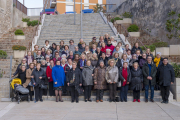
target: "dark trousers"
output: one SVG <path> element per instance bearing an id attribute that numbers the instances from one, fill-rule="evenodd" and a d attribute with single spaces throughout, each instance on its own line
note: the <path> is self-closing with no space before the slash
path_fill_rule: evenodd
<path id="1" fill-rule="evenodd" d="M 149 79 L 149 85 L 145 85 L 145 98 L 148 99 L 149 87 L 150 85 L 151 93 L 151 99 L 155 98 L 154 97 L 154 85 L 151 85 L 151 81 Z"/>
<path id="2" fill-rule="evenodd" d="M 49 95 L 51 96 L 55 96 L 55 92 L 53 86 L 53 81 L 51 82 L 49 82 Z"/>
<path id="3" fill-rule="evenodd" d="M 121 86 L 120 95 L 121 101 L 127 101 L 128 88 L 129 86 L 127 83 L 125 86 Z"/>
<path id="4" fill-rule="evenodd" d="M 111 83 L 113 84 L 109 84 L 109 90 L 110 100 L 115 100 L 116 96 L 116 94 L 117 84 L 115 83 Z"/>
<path id="5" fill-rule="evenodd" d="M 89 99 L 88 100 L 91 98 L 91 94 L 92 86 L 90 85 L 86 86 L 84 86 L 84 92 L 85 100 Z"/>
<path id="6" fill-rule="evenodd" d="M 31 102 L 32 100 L 32 92 L 34 91 L 31 91 L 31 87 L 29 86 L 28 86 L 30 98 Z"/>
<path id="7" fill-rule="evenodd" d="M 137 100 L 140 99 L 140 90 L 133 90 L 133 98 Z"/>
<path id="8" fill-rule="evenodd" d="M 39 86 L 38 84 L 35 88 L 35 98 L 37 102 L 39 99 L 42 100 L 42 95 L 43 91 Z"/>
<path id="9" fill-rule="evenodd" d="M 170 86 L 160 86 L 162 98 L 163 101 L 167 101 L 168 103 L 169 94 Z"/>
<path id="10" fill-rule="evenodd" d="M 96 92 L 96 100 L 103 100 L 103 98 L 104 90 L 101 90 L 97 89 Z"/>
<path id="11" fill-rule="evenodd" d="M 79 94 L 78 93 L 76 89 L 75 91 L 75 86 L 71 86 L 71 97 L 73 102 L 76 98 L 76 101 L 78 101 Z"/>

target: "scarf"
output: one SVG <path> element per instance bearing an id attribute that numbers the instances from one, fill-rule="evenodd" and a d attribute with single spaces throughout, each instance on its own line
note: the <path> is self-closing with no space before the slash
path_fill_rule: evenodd
<path id="1" fill-rule="evenodd" d="M 85 54 L 88 54 L 89 52 L 90 51 L 85 51 Z"/>
<path id="2" fill-rule="evenodd" d="M 68 64 L 68 65 L 71 70 L 72 67 L 73 66 Z"/>
<path id="3" fill-rule="evenodd" d="M 64 64 L 61 64 L 62 68 L 63 66 L 63 69 L 66 64 L 62 65 Z"/>
<path id="4" fill-rule="evenodd" d="M 158 67 L 159 63 L 161 59 L 162 58 L 157 58 L 157 56 L 154 60 L 155 64 L 156 62 L 156 67 Z"/>
<path id="5" fill-rule="evenodd" d="M 31 62 L 32 64 L 32 57 L 30 56 L 28 56 L 28 66 Z"/>
<path id="6" fill-rule="evenodd" d="M 52 69 L 54 67 L 50 65 L 50 69 Z"/>
<path id="7" fill-rule="evenodd" d="M 123 80 L 123 85 L 121 86 L 125 86 L 127 82 L 128 75 L 127 68 L 125 70 L 123 67 L 122 71 L 122 75 L 126 81 L 124 82 Z"/>

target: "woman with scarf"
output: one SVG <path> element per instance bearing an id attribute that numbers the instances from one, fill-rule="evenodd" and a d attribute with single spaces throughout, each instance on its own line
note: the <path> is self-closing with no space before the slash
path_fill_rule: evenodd
<path id="1" fill-rule="evenodd" d="M 96 47 L 95 43 L 94 45 L 93 43 L 91 51 L 92 53 L 96 53 L 97 52 Z"/>
<path id="2" fill-rule="evenodd" d="M 92 53 L 89 49 L 89 46 L 87 44 L 85 47 L 85 51 L 82 53 L 86 55 L 86 59 L 88 60 L 92 57 Z"/>
<path id="3" fill-rule="evenodd" d="M 129 44 L 127 44 L 126 43 L 125 48 L 123 52 L 123 54 L 127 54 L 127 51 L 132 49 L 129 49 Z"/>
<path id="4" fill-rule="evenodd" d="M 45 40 L 45 45 L 44 46 L 45 50 L 48 50 L 50 48 L 49 41 L 47 40 Z"/>
<path id="5" fill-rule="evenodd" d="M 81 54 L 81 58 L 78 63 L 77 65 L 79 69 L 80 67 L 81 72 L 83 69 L 85 65 L 86 67 L 86 58 L 85 54 Z"/>
<path id="6" fill-rule="evenodd" d="M 46 56 L 46 65 L 49 66 L 50 66 L 50 60 L 49 56 Z"/>
<path id="7" fill-rule="evenodd" d="M 90 101 L 88 102 L 92 102 L 91 97 L 91 91 L 93 84 L 93 78 L 94 74 L 93 73 L 94 68 L 95 67 L 91 66 L 91 61 L 89 60 L 86 61 L 86 66 L 84 68 L 82 72 L 83 83 L 84 89 L 85 98 L 85 102 Z"/>
<path id="8" fill-rule="evenodd" d="M 129 62 L 130 71 L 132 68 L 134 63 L 137 62 L 138 62 L 136 54 L 134 54 L 133 53 L 132 58 Z"/>
<path id="9" fill-rule="evenodd" d="M 117 66 L 119 70 L 120 67 L 122 67 L 121 59 L 119 59 L 119 53 L 114 53 L 114 54 L 113 58 L 114 56 L 115 66 Z"/>
<path id="10" fill-rule="evenodd" d="M 113 52 L 115 47 L 113 46 L 110 39 L 108 39 L 108 44 L 106 46 L 106 50 L 109 49 L 111 50 L 111 56 Z"/>
<path id="11" fill-rule="evenodd" d="M 46 54 L 45 59 L 47 56 L 51 59 L 49 60 L 53 59 L 51 52 L 52 54 L 52 52 L 49 48 L 46 52 Z"/>
<path id="12" fill-rule="evenodd" d="M 116 96 L 116 92 L 118 79 L 119 75 L 117 66 L 115 66 L 115 62 L 114 59 L 110 59 L 108 62 L 109 65 L 106 69 L 106 78 L 107 82 L 109 85 L 109 95 L 110 97 L 109 102 L 116 102 L 116 98 L 115 100 Z"/>
<path id="13" fill-rule="evenodd" d="M 54 62 L 52 59 L 50 62 L 50 66 L 47 67 L 46 71 L 46 75 L 48 79 L 49 85 L 49 95 L 51 96 L 55 96 L 55 93 L 53 88 L 53 84 L 52 73 L 52 69 L 54 66 Z"/>
<path id="14" fill-rule="evenodd" d="M 45 48 L 43 46 L 41 49 L 41 55 L 44 56 L 45 59 L 46 53 Z"/>
<path id="15" fill-rule="evenodd" d="M 98 44 L 98 47 L 102 47 L 102 43 L 104 42 L 104 36 L 100 36 Z"/>
<path id="16" fill-rule="evenodd" d="M 33 62 L 34 58 L 31 54 L 31 51 L 28 51 L 28 53 L 26 57 L 25 55 L 26 61 L 28 65 Z"/>
<path id="17" fill-rule="evenodd" d="M 114 47 L 117 46 L 117 42 L 114 41 L 114 37 L 112 36 L 110 39 L 112 44 Z"/>
<path id="18" fill-rule="evenodd" d="M 53 58 L 54 64 L 55 66 L 56 64 L 57 59 L 59 62 L 61 59 L 60 55 L 59 57 L 59 52 L 55 52 L 55 57 Z"/>
<path id="19" fill-rule="evenodd" d="M 123 66 L 124 61 L 125 63 L 126 61 L 129 65 L 129 59 L 127 59 L 127 55 L 125 54 L 123 54 L 122 57 L 121 62 Z"/>
<path id="20" fill-rule="evenodd" d="M 63 51 L 65 46 L 64 45 L 64 41 L 62 39 L 60 42 L 60 51 L 62 52 Z"/>
<path id="21" fill-rule="evenodd" d="M 102 52 L 100 47 L 97 47 L 97 51 L 96 51 L 98 58 L 98 59 L 102 56 Z"/>

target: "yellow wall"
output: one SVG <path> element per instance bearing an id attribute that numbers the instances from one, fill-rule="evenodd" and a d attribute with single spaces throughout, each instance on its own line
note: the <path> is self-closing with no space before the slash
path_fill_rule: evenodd
<path id="1" fill-rule="evenodd" d="M 57 8 L 57 10 L 60 14 L 64 14 L 66 10 L 66 4 L 64 3 L 57 3 L 56 10 Z M 56 0 L 59 1 L 67 1 L 65 0 Z"/>
<path id="2" fill-rule="evenodd" d="M 76 4 L 75 7 L 76 12 L 79 13 L 80 13 L 81 9 L 81 4 Z M 82 5 L 82 11 L 84 9 L 84 5 L 83 3 Z M 81 1 L 81 0 L 77 0 L 74 2 L 81 2 Z M 84 0 L 82 0 L 82 2 L 84 3 Z"/>
<path id="3" fill-rule="evenodd" d="M 89 3 L 98 3 L 98 0 L 89 0 Z M 95 5 L 89 5 L 89 9 L 94 9 L 94 6 L 97 6 Z"/>

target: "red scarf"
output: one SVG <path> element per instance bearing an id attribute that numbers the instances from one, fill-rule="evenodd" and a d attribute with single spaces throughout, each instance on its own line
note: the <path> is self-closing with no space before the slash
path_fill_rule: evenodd
<path id="1" fill-rule="evenodd" d="M 123 85 L 121 86 L 125 86 L 127 82 L 128 72 L 127 71 L 127 67 L 125 70 L 123 67 L 122 71 L 122 75 L 126 81 L 124 82 L 123 80 Z"/>

